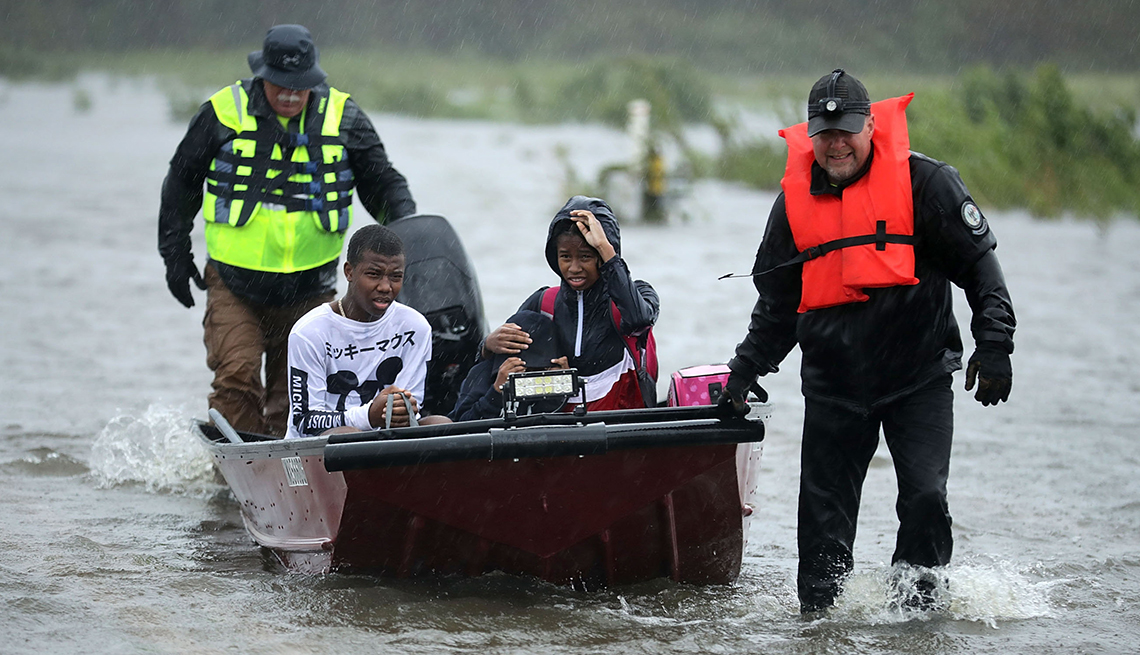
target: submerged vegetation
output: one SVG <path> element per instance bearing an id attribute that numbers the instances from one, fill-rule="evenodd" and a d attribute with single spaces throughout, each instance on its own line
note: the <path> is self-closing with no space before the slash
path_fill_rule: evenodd
<path id="1" fill-rule="evenodd" d="M 598 122 L 622 128 L 631 99 L 648 99 L 652 105 L 655 142 L 672 141 L 682 160 L 668 165 L 689 175 L 714 177 L 777 190 L 784 166 L 784 143 L 774 134 L 749 134 L 732 115 L 737 109 L 777 117 L 783 125 L 803 121 L 803 99 L 815 76 L 752 76 L 711 74 L 675 57 L 607 56 L 582 62 L 527 59 L 508 62 L 483 56 L 458 56 L 433 53 L 329 50 L 321 59 L 335 86 L 348 91 L 368 110 L 429 117 L 515 121 L 527 123 Z M 861 75 L 876 99 L 913 91 L 917 94 L 908 111 L 912 148 L 956 166 L 980 204 L 996 208 L 1026 207 L 1035 215 L 1048 217 L 1067 213 L 1098 218 L 1140 214 L 1140 143 L 1137 139 L 1138 77 L 1132 74 L 1064 76 L 1056 65 L 1043 65 L 1030 72 L 974 67 L 956 76 L 911 76 Z M 244 51 L 170 51 L 37 55 L 0 46 L 0 77 L 60 80 L 89 69 L 156 78 L 166 91 L 174 120 L 185 121 L 220 83 L 248 76 Z M 719 153 L 699 153 L 687 146 L 684 125 L 711 124 L 722 137 Z M 77 91 L 77 107 L 90 100 Z"/>

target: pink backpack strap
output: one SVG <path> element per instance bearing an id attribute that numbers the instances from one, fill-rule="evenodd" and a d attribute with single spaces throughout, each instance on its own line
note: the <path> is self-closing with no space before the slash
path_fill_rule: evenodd
<path id="1" fill-rule="evenodd" d="M 616 304 L 611 299 L 611 312 L 614 325 L 630 352 L 638 368 L 647 372 L 654 381 L 658 379 L 658 367 L 655 340 L 651 326 L 638 334 L 626 335 L 621 332 L 621 313 Z M 644 344 L 639 343 L 641 335 L 645 335 Z"/>
<path id="2" fill-rule="evenodd" d="M 540 308 L 541 313 L 549 318 L 553 319 L 553 313 L 554 311 L 556 298 L 560 287 L 548 287 L 543 293 Z"/>
<path id="3" fill-rule="evenodd" d="M 623 340 L 631 353 L 635 362 L 640 367 L 642 363 L 637 346 L 637 337 L 632 335 L 626 335 L 621 332 L 621 314 L 619 309 L 616 304 L 611 299 L 611 314 L 614 325 L 617 330 L 619 335 Z"/>

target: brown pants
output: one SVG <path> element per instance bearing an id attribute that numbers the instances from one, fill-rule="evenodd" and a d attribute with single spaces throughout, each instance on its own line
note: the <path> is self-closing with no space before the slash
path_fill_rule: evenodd
<path id="1" fill-rule="evenodd" d="M 304 299 L 292 305 L 277 307 L 246 301 L 233 294 L 222 282 L 215 269 L 206 264 L 207 303 L 203 324 L 208 367 L 214 372 L 213 390 L 208 399 L 210 408 L 218 410 L 236 430 L 282 437 L 286 431 L 289 411 L 287 367 L 288 335 L 296 320 L 321 303 L 330 301 L 336 296 L 332 292 Z M 264 384 L 261 370 L 264 357 Z"/>

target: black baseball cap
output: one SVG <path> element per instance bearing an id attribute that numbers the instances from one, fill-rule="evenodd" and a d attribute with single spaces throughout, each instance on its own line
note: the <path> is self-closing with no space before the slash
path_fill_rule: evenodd
<path id="1" fill-rule="evenodd" d="M 861 132 L 865 125 L 866 118 L 870 113 L 870 100 L 866 87 L 857 79 L 840 68 L 820 78 L 811 89 L 808 100 L 808 136 L 810 137 L 827 130 L 836 129 L 852 133 Z"/>
<path id="2" fill-rule="evenodd" d="M 319 52 L 308 29 L 300 25 L 278 25 L 269 29 L 266 35 L 262 50 L 251 52 L 248 56 L 248 63 L 254 75 L 282 87 L 297 90 L 311 89 L 325 80 L 328 75 L 319 67 Z"/>

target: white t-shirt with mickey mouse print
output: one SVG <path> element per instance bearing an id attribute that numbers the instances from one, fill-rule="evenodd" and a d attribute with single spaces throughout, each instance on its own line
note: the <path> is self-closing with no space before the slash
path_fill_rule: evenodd
<path id="1" fill-rule="evenodd" d="M 369 402 L 384 388 L 393 384 L 411 392 L 419 405 L 423 403 L 427 364 L 432 354 L 432 335 L 430 325 L 424 316 L 414 309 L 394 301 L 379 320 L 371 322 L 358 322 L 339 315 L 324 302 L 298 320 L 290 332 L 288 347 L 290 418 L 286 438 L 316 436 L 331 428 L 345 425 L 364 430 L 374 429 L 368 421 Z"/>

